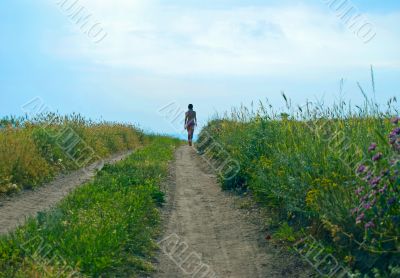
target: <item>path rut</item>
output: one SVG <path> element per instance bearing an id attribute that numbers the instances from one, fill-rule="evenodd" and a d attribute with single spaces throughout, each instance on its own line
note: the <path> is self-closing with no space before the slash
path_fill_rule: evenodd
<path id="1" fill-rule="evenodd" d="M 26 218 L 30 216 L 34 216 L 39 212 L 46 210 L 55 205 L 69 193 L 78 186 L 83 184 L 93 178 L 97 170 L 102 168 L 103 163 L 94 163 L 83 169 L 77 170 L 65 175 L 61 175 L 51 182 L 34 190 L 26 190 L 15 196 L 0 199 L 0 234 L 6 234 L 25 222 Z M 117 154 L 105 160 L 104 162 L 113 164 L 125 158 L 132 153 L 131 151 L 121 154 Z"/>

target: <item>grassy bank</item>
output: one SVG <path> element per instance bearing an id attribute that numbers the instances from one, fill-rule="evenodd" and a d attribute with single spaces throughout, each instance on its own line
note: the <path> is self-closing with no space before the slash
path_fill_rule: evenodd
<path id="1" fill-rule="evenodd" d="M 78 115 L 62 116 L 50 114 L 29 121 L 24 119 L 6 118 L 0 120 L 0 194 L 8 193 L 20 190 L 24 188 L 30 188 L 38 186 L 51 179 L 60 172 L 81 168 L 95 161 L 115 153 L 137 148 L 144 141 L 142 132 L 132 126 L 106 122 L 94 122 L 85 119 Z"/>
<path id="2" fill-rule="evenodd" d="M 37 218 L 31 219 L 23 226 L 10 235 L 0 238 L 0 277 L 68 277 L 74 272 L 76 276 L 103 277 L 132 277 L 141 272 L 148 272 L 152 270 L 150 260 L 155 248 L 154 238 L 158 231 L 159 217 L 157 205 L 163 202 L 163 194 L 158 186 L 166 176 L 168 163 L 172 158 L 175 147 L 179 144 L 178 140 L 160 137 L 150 137 L 147 147 L 137 151 L 125 160 L 115 165 L 106 165 L 103 170 L 98 173 L 94 181 L 79 188 L 62 201 L 55 209 L 49 212 L 40 214 Z"/>
<path id="3" fill-rule="evenodd" d="M 352 107 L 342 102 L 329 108 L 325 108 L 309 103 L 303 107 L 292 107 L 287 99 L 287 109 L 285 113 L 274 111 L 272 107 L 262 104 L 258 107 L 236 109 L 229 115 L 210 121 L 202 131 L 197 146 L 203 151 L 222 163 L 227 160 L 237 161 L 241 168 L 233 178 L 225 179 L 221 177 L 223 188 L 230 189 L 250 190 L 259 204 L 268 207 L 274 217 L 271 224 L 278 232 L 279 237 L 292 242 L 311 234 L 326 246 L 325 250 L 341 260 L 348 268 L 365 273 L 384 273 L 391 277 L 399 277 L 400 242 L 398 237 L 400 233 L 399 177 L 400 133 L 395 98 L 386 109 L 381 109 L 367 101 L 364 108 Z"/>

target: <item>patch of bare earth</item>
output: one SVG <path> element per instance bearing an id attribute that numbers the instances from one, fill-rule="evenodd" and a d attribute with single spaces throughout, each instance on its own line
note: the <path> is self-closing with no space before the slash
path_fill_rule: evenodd
<path id="1" fill-rule="evenodd" d="M 175 155 L 175 161 L 171 168 L 171 179 L 167 192 L 167 204 L 164 212 L 165 220 L 165 232 L 159 243 L 161 249 L 157 263 L 158 269 L 154 276 L 155 278 L 200 277 L 260 278 L 269 277 L 310 277 L 311 272 L 304 264 L 300 258 L 278 248 L 266 240 L 264 228 L 250 219 L 245 210 L 237 208 L 237 197 L 221 191 L 215 176 L 205 167 L 206 163 L 192 148 L 185 146 L 179 148 Z"/>
<path id="2" fill-rule="evenodd" d="M 39 212 L 47 210 L 56 204 L 78 186 L 87 182 L 93 178 L 96 172 L 102 168 L 103 163 L 97 162 L 86 167 L 86 168 L 74 171 L 65 175 L 61 175 L 51 182 L 34 190 L 26 190 L 14 196 L 8 197 L 2 197 L 0 200 L 0 234 L 4 234 L 11 231 L 25 222 L 26 218 L 30 216 L 34 216 Z M 126 152 L 126 153 L 114 155 L 102 162 L 112 164 L 117 162 L 128 156 L 132 152 Z"/>

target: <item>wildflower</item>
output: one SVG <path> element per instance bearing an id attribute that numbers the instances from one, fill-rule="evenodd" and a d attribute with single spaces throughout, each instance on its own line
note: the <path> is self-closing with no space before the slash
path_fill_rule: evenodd
<path id="1" fill-rule="evenodd" d="M 361 198 L 361 201 L 363 202 L 368 199 L 369 195 L 367 194 L 365 195 Z"/>
<path id="2" fill-rule="evenodd" d="M 361 223 L 365 216 L 364 212 L 363 214 L 362 212 L 356 219 L 356 224 L 357 224 Z"/>
<path id="3" fill-rule="evenodd" d="M 372 157 L 373 162 L 374 161 L 378 161 L 382 158 L 383 154 L 382 153 L 378 153 Z"/>
<path id="4" fill-rule="evenodd" d="M 364 187 L 359 187 L 355 192 L 355 193 L 358 197 L 362 192 L 364 189 Z"/>
<path id="5" fill-rule="evenodd" d="M 388 203 L 387 201 L 388 205 L 392 205 L 396 202 L 396 198 L 395 197 L 391 197 L 388 201 Z"/>
<path id="6" fill-rule="evenodd" d="M 351 214 L 351 215 L 355 215 L 354 214 L 359 212 L 359 208 L 357 207 L 355 208 L 354 208 L 350 210 Z"/>
<path id="7" fill-rule="evenodd" d="M 314 189 L 311 189 L 311 190 L 307 192 L 306 199 L 306 203 L 308 206 L 312 206 L 315 202 L 316 198 L 318 195 L 318 190 Z"/>
<path id="8" fill-rule="evenodd" d="M 367 210 L 371 208 L 371 204 L 369 203 L 367 203 L 362 206 Z"/>
<path id="9" fill-rule="evenodd" d="M 389 176 L 390 174 L 390 170 L 386 169 L 381 171 L 381 176 Z"/>
<path id="10" fill-rule="evenodd" d="M 377 144 L 375 143 L 373 143 L 369 146 L 368 151 L 370 152 L 375 150 L 377 146 Z"/>
<path id="11" fill-rule="evenodd" d="M 355 257 L 353 256 L 346 256 L 344 259 L 347 264 L 352 265 L 354 263 L 355 259 Z"/>
<path id="12" fill-rule="evenodd" d="M 373 188 L 380 183 L 381 179 L 381 177 L 374 177 L 374 178 L 370 180 L 370 184 Z"/>
<path id="13" fill-rule="evenodd" d="M 384 193 L 387 189 L 388 185 L 386 183 L 380 190 L 379 188 L 379 193 Z"/>
<path id="14" fill-rule="evenodd" d="M 400 119 L 399 117 L 394 117 L 396 118 L 391 119 L 391 123 L 397 125 L 399 123 Z"/>
<path id="15" fill-rule="evenodd" d="M 394 135 L 395 136 L 396 135 L 400 135 L 400 127 L 395 127 L 397 128 L 394 128 L 390 134 L 390 135 Z"/>
<path id="16" fill-rule="evenodd" d="M 375 227 L 375 223 L 374 225 L 373 221 L 371 221 L 365 224 L 365 229 L 367 229 Z"/>
<path id="17" fill-rule="evenodd" d="M 365 181 L 369 181 L 372 177 L 372 173 L 373 175 L 372 171 L 369 171 L 365 177 L 363 178 Z"/>
<path id="18" fill-rule="evenodd" d="M 364 165 L 360 165 L 357 170 L 357 173 L 361 173 L 365 172 L 366 168 L 366 166 Z"/>

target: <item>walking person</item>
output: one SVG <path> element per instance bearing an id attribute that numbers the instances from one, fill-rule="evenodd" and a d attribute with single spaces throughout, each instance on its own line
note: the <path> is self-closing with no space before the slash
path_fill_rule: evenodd
<path id="1" fill-rule="evenodd" d="M 196 113 L 193 109 L 193 105 L 191 104 L 189 104 L 188 109 L 189 109 L 185 114 L 185 129 L 187 130 L 188 134 L 188 138 L 189 146 L 192 146 L 192 143 L 194 131 L 195 126 L 197 126 L 197 120 Z"/>

